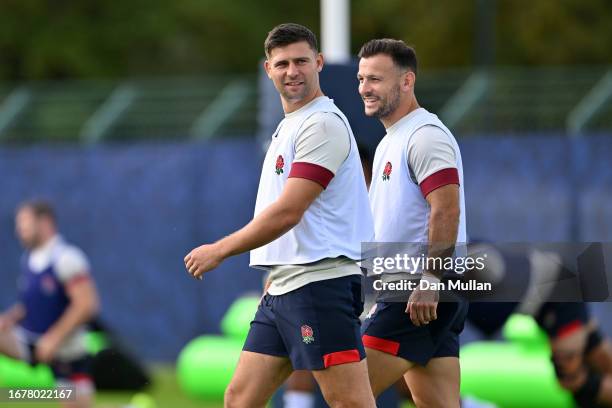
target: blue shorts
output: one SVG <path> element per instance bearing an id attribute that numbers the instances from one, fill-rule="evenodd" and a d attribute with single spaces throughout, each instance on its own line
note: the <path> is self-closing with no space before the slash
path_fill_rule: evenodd
<path id="1" fill-rule="evenodd" d="M 366 357 L 359 330 L 361 325 L 359 318 L 363 310 L 361 275 L 352 275 L 344 277 L 314 282 L 282 295 L 275 296 L 266 294 L 262 299 L 250 328 L 243 350 L 263 354 L 290 358 L 294 370 L 317 370 L 340 364 L 360 361 Z"/>
<path id="2" fill-rule="evenodd" d="M 401 302 L 378 302 L 364 323 L 363 340 L 365 347 L 385 352 L 424 366 L 433 358 L 442 357 L 459 357 L 459 335 L 462 331 L 468 308 L 468 302 L 457 297 L 457 301 L 449 301 L 439 302 L 437 308 L 437 319 L 424 326 L 415 326 L 410 319 L 409 314 L 405 313 L 407 303 Z"/>
<path id="3" fill-rule="evenodd" d="M 91 373 L 92 358 L 88 354 L 71 360 L 63 361 L 55 359 L 48 364 L 57 382 L 70 383 L 80 382 L 80 381 L 92 383 L 93 385 L 93 379 Z M 27 345 L 28 353 L 27 360 L 32 366 L 39 364 L 39 363 L 35 357 L 36 353 L 36 345 L 29 343 Z"/>

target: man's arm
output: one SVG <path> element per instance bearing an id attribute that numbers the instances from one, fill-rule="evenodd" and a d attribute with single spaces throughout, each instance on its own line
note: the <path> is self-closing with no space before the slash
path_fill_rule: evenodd
<path id="1" fill-rule="evenodd" d="M 455 247 L 458 230 L 460 213 L 459 200 L 459 186 L 456 184 L 448 184 L 433 191 L 427 195 L 426 199 L 430 206 L 430 213 L 428 237 L 429 242 L 428 255 L 429 258 L 446 258 L 452 256 Z M 433 274 L 436 278 L 441 279 L 444 271 L 440 270 L 430 269 L 425 272 Z"/>
<path id="2" fill-rule="evenodd" d="M 276 201 L 263 211 L 242 229 L 211 245 L 203 245 L 190 252 L 184 260 L 189 273 L 195 277 L 201 279 L 202 274 L 216 268 L 224 259 L 265 245 L 280 237 L 299 223 L 307 209 L 328 185 L 350 152 L 350 137 L 347 127 L 341 119 L 333 113 L 317 112 L 306 120 L 295 142 L 295 155 L 289 176 L 282 192 Z"/>
<path id="3" fill-rule="evenodd" d="M 0 315 L 0 332 L 8 329 L 12 327 L 24 318 L 26 313 L 24 306 L 19 302 L 17 302 L 7 310 L 7 311 Z"/>
<path id="4" fill-rule="evenodd" d="M 37 359 L 42 362 L 47 362 L 51 360 L 60 346 L 64 339 L 78 327 L 87 322 L 97 314 L 99 309 L 99 301 L 97 292 L 94 284 L 88 275 L 78 275 L 66 284 L 66 290 L 69 300 L 69 305 L 61 316 L 48 330 L 39 340 L 36 347 Z"/>
<path id="5" fill-rule="evenodd" d="M 428 239 L 429 240 L 428 259 L 445 258 L 452 256 L 455 246 L 458 229 L 460 212 L 459 201 L 459 186 L 455 184 L 449 184 L 434 190 L 427 195 L 426 199 L 430 206 L 430 213 Z M 436 312 L 439 295 L 436 290 L 421 291 L 417 289 L 412 293 L 408 303 L 407 310 L 413 323 L 418 326 L 428 323 L 438 318 Z M 422 279 L 438 283 L 442 276 L 443 270 L 428 269 L 424 271 Z M 434 266 L 439 263 L 433 262 Z"/>
<path id="6" fill-rule="evenodd" d="M 422 194 L 430 208 L 428 231 L 428 259 L 444 258 L 452 255 L 454 248 L 458 230 L 460 210 L 459 201 L 459 177 L 456 154 L 450 137 L 440 127 L 428 125 L 421 128 L 415 132 L 407 147 L 408 163 L 409 167 L 413 172 Z M 437 290 L 417 290 L 412 293 L 406 309 L 415 325 L 425 324 L 437 318 L 436 311 L 439 295 Z M 429 269 L 425 270 L 421 279 L 433 283 L 438 283 L 443 274 L 442 270 Z M 433 262 L 434 266 L 440 262 Z"/>
<path id="7" fill-rule="evenodd" d="M 316 182 L 305 178 L 289 177 L 279 198 L 272 204 L 259 214 L 243 228 L 224 238 L 212 244 L 199 246 L 189 253 L 184 260 L 189 273 L 195 277 L 201 279 L 202 274 L 215 268 L 228 257 L 235 255 L 260 247 L 273 241 L 287 232 L 300 222 L 305 212 L 312 203 L 323 191 L 323 186 Z"/>

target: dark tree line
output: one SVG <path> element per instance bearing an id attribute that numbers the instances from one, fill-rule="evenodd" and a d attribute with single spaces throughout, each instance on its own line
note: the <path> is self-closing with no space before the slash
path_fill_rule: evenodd
<path id="1" fill-rule="evenodd" d="M 319 0 L 293 1 L 277 0 L 90 0 L 1 0 L 0 5 L 0 80 L 62 78 L 101 78 L 126 76 L 193 75 L 254 72 L 263 54 L 262 43 L 268 30 L 278 23 L 290 21 L 304 24 L 319 32 Z M 487 1 L 494 1 L 493 37 L 488 40 L 494 46 L 494 63 L 502 65 L 601 64 L 612 63 L 612 8 L 607 0 L 355 0 L 351 1 L 352 51 L 356 53 L 360 45 L 369 38 L 387 36 L 401 38 L 415 46 L 423 66 L 439 68 L 472 65 L 478 58 L 478 7 Z"/>

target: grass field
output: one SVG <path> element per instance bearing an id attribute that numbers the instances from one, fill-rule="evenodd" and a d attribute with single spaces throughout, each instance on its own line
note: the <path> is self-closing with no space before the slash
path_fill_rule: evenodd
<path id="1" fill-rule="evenodd" d="M 176 376 L 174 366 L 170 365 L 155 365 L 151 370 L 153 377 L 153 386 L 144 391 L 155 401 L 155 406 L 131 407 L 130 403 L 135 393 L 133 392 L 98 392 L 96 396 L 95 408 L 124 408 L 128 407 L 133 408 L 223 408 L 222 402 L 204 402 L 198 401 L 188 398 L 180 388 L 176 380 Z M 0 408 L 58 408 L 61 406 L 56 403 L 26 402 L 6 403 L 0 402 Z M 408 404 L 404 404 L 401 408 L 409 408 L 413 406 Z"/>
<path id="2" fill-rule="evenodd" d="M 133 407 L 136 408 L 222 408 L 222 402 L 210 402 L 210 403 L 195 401 L 187 397 L 180 389 L 176 379 L 175 371 L 173 366 L 156 366 L 152 368 L 153 380 L 153 386 L 144 391 L 155 401 L 154 407 Z M 128 407 L 135 393 L 133 392 L 98 392 L 96 396 L 95 408 L 121 408 Z M 27 402 L 18 402 L 12 403 L 0 402 L 0 407 L 5 408 L 56 408 L 61 406 L 57 403 Z"/>
<path id="3" fill-rule="evenodd" d="M 153 375 L 153 386 L 145 392 L 154 399 L 156 408 L 171 408 L 175 407 L 186 408 L 223 408 L 222 402 L 213 403 L 215 402 L 208 403 L 196 401 L 187 397 L 179 387 L 173 366 L 155 366 L 152 371 Z M 120 393 L 100 392 L 96 399 L 96 408 L 117 408 L 127 406 L 135 393 Z"/>

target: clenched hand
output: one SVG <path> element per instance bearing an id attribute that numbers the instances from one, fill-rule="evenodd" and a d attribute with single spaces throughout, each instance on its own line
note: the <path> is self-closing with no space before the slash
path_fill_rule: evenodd
<path id="1" fill-rule="evenodd" d="M 223 262 L 224 258 L 215 244 L 205 244 L 194 249 L 184 257 L 184 261 L 187 271 L 195 278 L 201 280 L 204 273 L 208 272 L 216 268 Z"/>
<path id="2" fill-rule="evenodd" d="M 439 298 L 439 294 L 438 290 L 424 289 L 424 290 L 417 288 L 410 295 L 405 312 L 409 314 L 411 320 L 415 326 L 419 326 L 427 324 L 432 321 L 437 319 L 437 315 L 436 311 Z"/>

